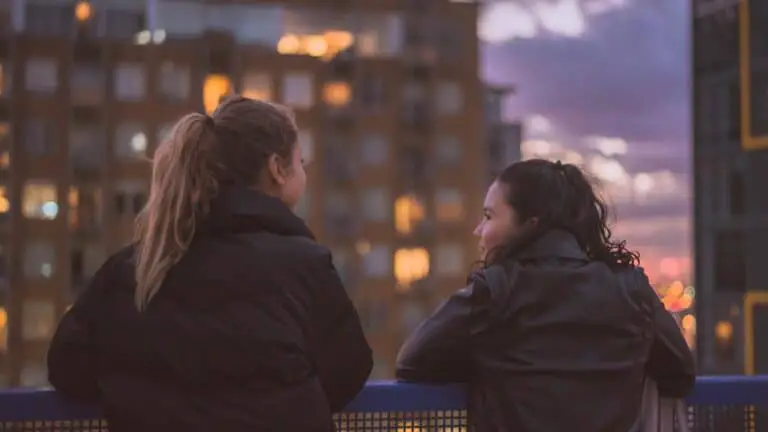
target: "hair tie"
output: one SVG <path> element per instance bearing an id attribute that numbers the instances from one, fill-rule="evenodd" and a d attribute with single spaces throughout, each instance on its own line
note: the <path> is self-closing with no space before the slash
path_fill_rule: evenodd
<path id="1" fill-rule="evenodd" d="M 215 127 L 215 122 L 212 116 L 206 115 L 205 122 L 206 125 L 212 129 Z"/>
<path id="2" fill-rule="evenodd" d="M 563 170 L 564 167 L 561 161 L 559 160 L 558 159 L 555 163 L 555 167 L 559 170 Z"/>

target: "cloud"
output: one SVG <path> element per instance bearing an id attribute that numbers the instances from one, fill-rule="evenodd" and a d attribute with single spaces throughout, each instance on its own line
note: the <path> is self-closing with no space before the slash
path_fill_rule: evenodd
<path id="1" fill-rule="evenodd" d="M 687 141 L 688 107 L 686 2 L 668 1 L 677 7 L 666 6 L 655 0 L 636 0 L 630 4 L 590 18 L 586 33 L 580 38 L 564 38 L 542 36 L 534 39 L 520 39 L 504 44 L 488 44 L 484 47 L 486 76 L 492 81 L 517 84 L 519 92 L 508 100 L 507 112 L 514 116 L 535 112 L 553 119 L 560 129 L 573 136 L 596 135 L 621 137 L 629 141 L 643 141 L 664 148 Z"/>
<path id="2" fill-rule="evenodd" d="M 627 153 L 614 156 L 629 175 L 635 176 L 639 173 L 664 173 L 661 178 L 675 182 L 669 193 L 647 202 L 632 202 L 616 198 L 616 236 L 627 239 L 631 248 L 639 249 L 647 266 L 657 266 L 664 257 L 685 257 L 690 251 L 689 133 L 688 2 L 675 0 L 574 0 L 584 17 L 584 32 L 547 31 L 536 8 L 538 4 L 565 4 L 566 0 L 516 0 L 516 4 L 532 16 L 536 24 L 535 31 L 519 32 L 510 42 L 485 44 L 483 63 L 486 78 L 493 83 L 514 84 L 518 91 L 505 103 L 507 116 L 513 118 L 535 117 L 527 124 L 537 126 L 528 137 L 532 143 L 558 143 L 565 153 L 585 156 L 606 146 L 605 138 L 627 142 Z M 603 143 L 596 143 L 595 137 L 602 137 Z M 502 25 L 504 18 L 494 17 Z"/>
<path id="3" fill-rule="evenodd" d="M 614 238 L 618 240 L 625 240 L 629 249 L 634 250 L 640 253 L 643 264 L 648 270 L 655 271 L 662 260 L 671 257 L 675 258 L 686 257 L 691 244 L 691 235 L 690 218 L 683 216 L 661 216 L 655 217 L 628 219 L 622 220 L 613 227 Z"/>

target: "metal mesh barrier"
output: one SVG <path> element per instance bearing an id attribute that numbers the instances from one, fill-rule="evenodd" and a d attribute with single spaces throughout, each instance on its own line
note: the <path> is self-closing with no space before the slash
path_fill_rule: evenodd
<path id="1" fill-rule="evenodd" d="M 105 420 L 83 420 L 61 421 L 37 421 L 15 422 L 4 422 L 0 424 L 0 431 L 5 432 L 108 432 L 107 426 Z"/>
<path id="2" fill-rule="evenodd" d="M 467 430 L 466 411 L 426 411 L 424 412 L 392 412 L 370 413 L 348 413 L 340 414 L 335 417 L 337 432 L 458 432 Z M 105 420 L 78 420 L 76 421 L 42 421 L 8 422 L 0 423 L 0 432 L 108 432 Z"/>
<path id="3" fill-rule="evenodd" d="M 398 412 L 366 413 L 347 413 L 336 416 L 335 422 L 338 432 L 430 432 L 458 432 L 467 430 L 466 411 L 427 411 L 425 412 Z"/>
<path id="4" fill-rule="evenodd" d="M 345 412 L 334 417 L 338 432 L 450 432 L 469 431 L 465 409 L 464 387 L 459 385 L 439 386 L 381 382 L 369 384 Z M 699 379 L 694 393 L 689 399 L 688 422 L 693 432 L 768 432 L 768 376 L 750 377 L 708 377 Z M 108 432 L 107 423 L 99 418 L 101 414 L 97 407 L 71 404 L 61 400 L 54 392 L 47 390 L 32 391 L 0 391 L 0 432 Z"/>
<path id="5" fill-rule="evenodd" d="M 336 416 L 335 421 L 338 432 L 453 432 L 468 431 L 466 411 L 454 410 L 446 411 L 359 413 L 344 413 Z M 768 408 L 749 406 L 691 406 L 689 410 L 688 420 L 693 432 L 768 432 Z M 0 432 L 108 432 L 105 420 L 93 420 L 0 422 Z"/>
<path id="6" fill-rule="evenodd" d="M 689 424 L 692 424 L 692 432 L 718 432 L 723 431 L 746 432 L 768 432 L 768 407 L 762 406 L 758 407 L 752 406 L 724 405 L 697 405 L 689 407 Z"/>

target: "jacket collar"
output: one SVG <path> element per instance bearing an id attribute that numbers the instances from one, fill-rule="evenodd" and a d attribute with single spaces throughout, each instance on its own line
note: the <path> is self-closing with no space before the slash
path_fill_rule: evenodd
<path id="1" fill-rule="evenodd" d="M 557 229 L 547 231 L 522 250 L 518 255 L 518 259 L 566 258 L 564 259 L 588 260 L 587 256 L 573 235 L 566 231 Z"/>
<path id="2" fill-rule="evenodd" d="M 220 232 L 238 233 L 243 232 L 268 232 L 285 236 L 297 236 L 309 238 L 314 240 L 314 236 L 302 219 L 297 216 L 279 199 L 249 188 L 234 186 L 230 186 L 221 189 L 211 204 L 210 212 L 200 228 L 203 233 Z"/>

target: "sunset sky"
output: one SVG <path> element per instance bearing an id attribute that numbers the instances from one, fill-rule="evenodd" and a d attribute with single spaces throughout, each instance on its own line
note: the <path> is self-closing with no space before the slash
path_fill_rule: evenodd
<path id="1" fill-rule="evenodd" d="M 482 63 L 488 82 L 515 85 L 518 91 L 508 102 L 505 115 L 510 119 L 524 120 L 527 127 L 525 149 L 536 154 L 580 162 L 599 178 L 618 213 L 615 234 L 641 253 L 643 265 L 653 278 L 663 274 L 687 276 L 690 270 L 691 237 L 690 205 L 688 34 L 688 2 L 683 0 L 496 0 L 488 2 L 480 22 L 480 33 L 485 40 Z"/>

